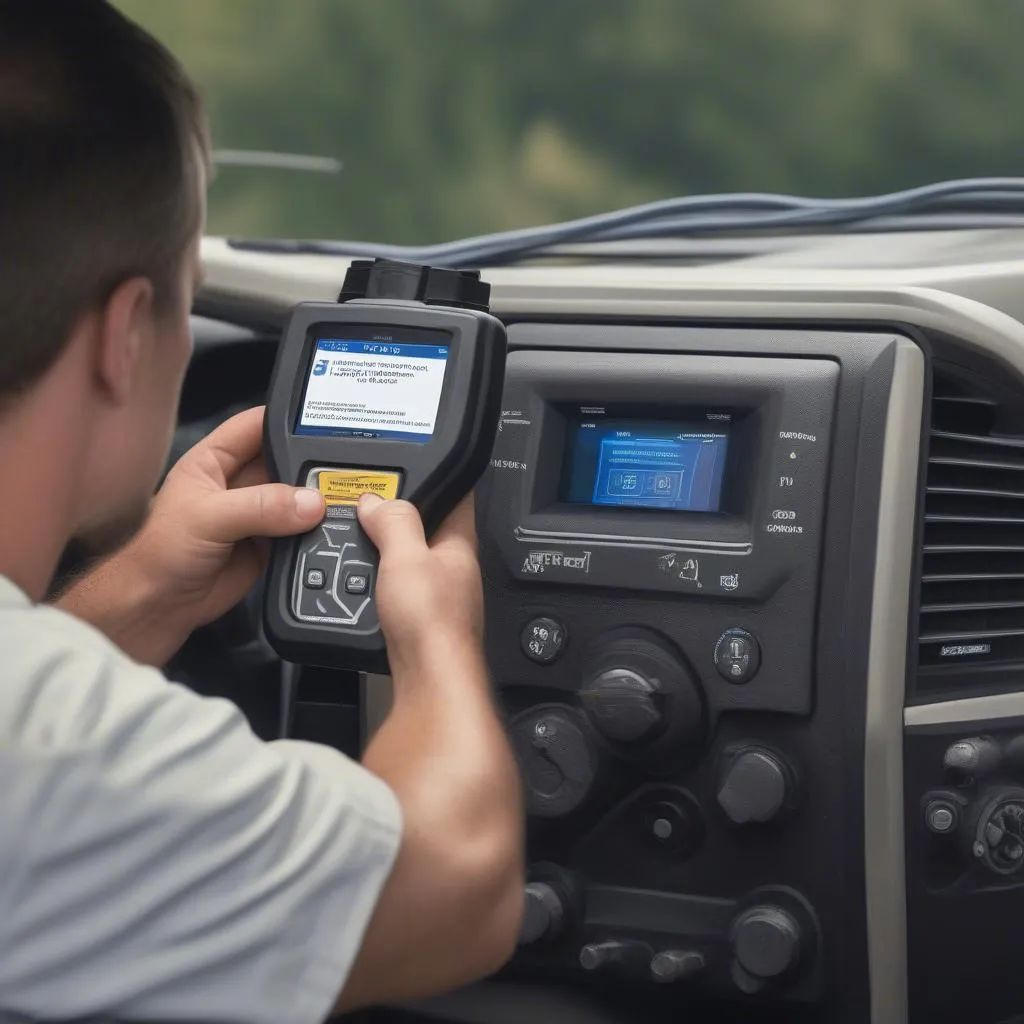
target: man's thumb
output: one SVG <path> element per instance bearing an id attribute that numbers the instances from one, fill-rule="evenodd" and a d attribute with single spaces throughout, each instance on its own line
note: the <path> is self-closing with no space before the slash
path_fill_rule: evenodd
<path id="1" fill-rule="evenodd" d="M 384 500 L 376 495 L 368 493 L 361 496 L 358 511 L 359 520 L 366 534 L 383 555 L 388 550 L 395 551 L 410 550 L 416 547 L 424 547 L 426 543 L 421 519 L 415 507 L 403 500 Z"/>
<path id="2" fill-rule="evenodd" d="M 279 483 L 273 483 L 227 490 L 218 495 L 218 500 L 211 503 L 206 529 L 208 539 L 222 543 L 232 543 L 251 537 L 280 537 L 303 533 L 315 527 L 323 518 L 325 507 L 321 493 L 311 488 L 298 488 Z"/>

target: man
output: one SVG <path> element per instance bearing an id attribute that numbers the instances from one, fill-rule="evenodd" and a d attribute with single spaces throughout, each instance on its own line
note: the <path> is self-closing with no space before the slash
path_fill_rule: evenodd
<path id="1" fill-rule="evenodd" d="M 164 679 L 158 669 L 193 629 L 232 608 L 258 577 L 266 538 L 311 530 L 324 514 L 318 493 L 267 482 L 260 458 L 261 410 L 232 419 L 180 460 L 150 505 L 168 448 L 190 345 L 188 315 L 197 280 L 204 209 L 206 135 L 196 97 L 173 58 L 101 0 L 0 0 L 0 722 L 0 1012 L 37 1019 L 114 1018 L 313 1024 L 342 1009 L 430 994 L 490 973 L 513 949 L 522 903 L 521 805 L 516 769 L 489 693 L 481 646 L 481 588 L 470 507 L 460 508 L 428 544 L 414 508 L 366 496 L 358 514 L 381 553 L 378 599 L 394 677 L 395 705 L 359 764 L 311 743 L 258 741 L 232 704 L 200 697 Z M 38 605 L 70 540 L 115 553 L 50 606 Z"/>

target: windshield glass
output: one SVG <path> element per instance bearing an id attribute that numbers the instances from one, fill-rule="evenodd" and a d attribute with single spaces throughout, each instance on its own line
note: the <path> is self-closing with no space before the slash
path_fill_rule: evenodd
<path id="1" fill-rule="evenodd" d="M 171 47 L 200 84 L 212 118 L 217 174 L 210 193 L 209 233 L 246 237 L 334 238 L 418 244 L 566 219 L 669 196 L 739 190 L 774 191 L 832 197 L 883 192 L 947 178 L 1024 173 L 1024 120 L 1015 99 L 1024 94 L 1024 4 L 983 4 L 952 0 L 717 0 L 202 0 L 116 0 L 119 6 Z"/>

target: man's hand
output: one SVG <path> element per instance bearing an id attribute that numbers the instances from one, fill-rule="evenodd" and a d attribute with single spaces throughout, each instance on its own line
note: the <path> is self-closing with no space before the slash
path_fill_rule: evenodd
<path id="1" fill-rule="evenodd" d="M 269 547 L 261 538 L 289 536 L 313 529 L 324 515 L 324 503 L 318 491 L 269 482 L 261 456 L 263 408 L 256 408 L 233 416 L 183 456 L 168 475 L 155 500 L 148 521 L 130 546 L 141 570 L 149 574 L 171 604 L 185 610 L 193 628 L 215 620 L 242 599 L 263 571 Z"/>
<path id="2" fill-rule="evenodd" d="M 241 600 L 262 572 L 269 549 L 265 539 L 310 531 L 323 518 L 323 499 L 317 491 L 269 482 L 261 457 L 263 408 L 255 408 L 232 417 L 186 453 L 170 472 L 154 501 L 146 523 L 129 544 L 73 586 L 57 604 L 100 628 L 137 660 L 162 665 L 196 627 L 214 621 Z"/>
<path id="3" fill-rule="evenodd" d="M 393 675 L 399 679 L 407 669 L 422 672 L 432 662 L 431 653 L 442 655 L 442 664 L 462 649 L 477 653 L 482 643 L 483 621 L 483 599 L 472 496 L 463 501 L 427 543 L 419 513 L 411 504 L 399 500 L 385 501 L 373 494 L 363 495 L 358 512 L 363 529 L 381 553 L 376 592 L 377 606 Z"/>
<path id="4" fill-rule="evenodd" d="M 427 542 L 418 512 L 405 502 L 363 497 L 358 514 L 366 532 L 381 552 L 376 595 L 394 683 L 394 703 L 363 754 L 363 764 L 387 783 L 401 803 L 404 825 L 401 850 L 367 928 L 360 950 L 334 1011 L 341 1014 L 363 1006 L 424 998 L 472 982 L 498 969 L 514 951 L 523 912 L 524 863 L 523 804 L 518 769 L 494 703 L 482 646 L 482 584 L 477 559 L 472 500 L 465 501 Z"/>

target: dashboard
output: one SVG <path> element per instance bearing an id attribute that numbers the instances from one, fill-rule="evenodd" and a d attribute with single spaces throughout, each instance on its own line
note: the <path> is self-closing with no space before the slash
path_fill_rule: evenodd
<path id="1" fill-rule="evenodd" d="M 487 659 L 527 790 L 529 875 L 521 947 L 498 979 L 406 1011 L 420 1019 L 479 1021 L 782 1021 L 815 1024 L 1001 1024 L 1024 1012 L 1017 921 L 1024 907 L 1024 310 L 1015 309 L 1022 266 L 821 269 L 623 265 L 504 268 L 487 273 L 510 343 L 500 431 L 477 501 L 487 608 Z M 212 239 L 205 250 L 208 284 L 196 308 L 196 352 L 184 393 L 177 450 L 232 412 L 263 397 L 283 316 L 294 301 L 333 297 L 345 260 L 237 252 Z M 173 668 L 181 677 L 235 696 L 263 735 L 300 735 L 356 754 L 388 706 L 387 679 L 278 665 L 261 639 L 254 603 L 196 636 Z"/>

